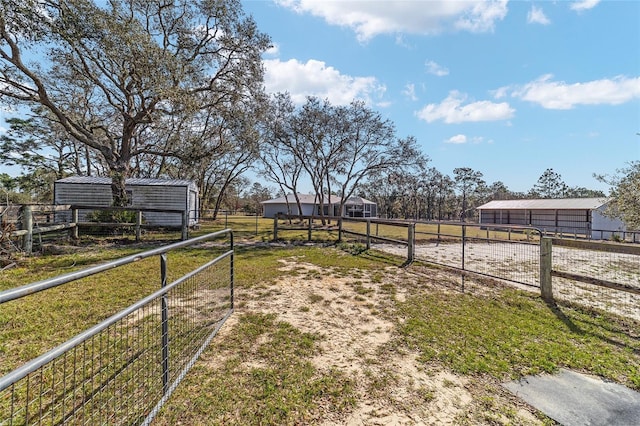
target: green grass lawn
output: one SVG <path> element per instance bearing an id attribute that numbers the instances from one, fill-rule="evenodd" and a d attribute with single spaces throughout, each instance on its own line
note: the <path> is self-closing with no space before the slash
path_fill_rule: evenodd
<path id="1" fill-rule="evenodd" d="M 427 290 L 421 283 L 434 273 L 420 264 L 409 267 L 424 278 L 393 278 L 393 268 L 398 268 L 404 260 L 373 251 L 365 251 L 360 244 L 335 245 L 242 246 L 238 248 L 235 259 L 236 293 L 258 298 L 266 286 L 287 277 L 306 278 L 297 270 L 280 271 L 280 259 L 299 259 L 342 276 L 361 277 L 364 272 L 389 292 L 388 305 L 376 312 L 394 323 L 393 342 L 388 351 L 416 350 L 426 370 L 435 365 L 469 377 L 487 377 L 497 382 L 540 372 L 552 372 L 561 367 L 587 372 L 640 390 L 640 324 L 631 320 L 569 306 L 548 306 L 536 295 L 512 289 L 491 288 L 465 292 L 452 291 L 448 283 L 431 282 Z M 310 362 L 325 337 L 319 333 L 305 333 L 270 313 L 243 312 L 240 305 L 237 323 L 225 339 L 217 339 L 179 388 L 158 420 L 158 424 L 226 424 L 312 424 L 324 410 L 349 411 L 357 404 L 353 380 L 348 371 L 336 370 L 321 372 Z M 4 374 L 27 360 L 60 343 L 159 287 L 158 259 L 148 259 L 116 270 L 0 306 L 0 374 Z M 1 272 L 0 286 L 2 290 L 82 268 L 100 261 L 121 257 L 142 249 L 123 247 L 96 251 L 87 249 L 71 254 L 20 259 L 19 267 Z M 168 258 L 173 280 L 213 257 L 215 248 L 179 250 Z M 309 302 L 305 310 L 313 322 L 313 305 L 322 306 L 322 300 Z M 358 288 L 367 289 L 366 278 L 358 278 Z M 407 293 L 402 300 L 394 296 L 401 289 Z"/>

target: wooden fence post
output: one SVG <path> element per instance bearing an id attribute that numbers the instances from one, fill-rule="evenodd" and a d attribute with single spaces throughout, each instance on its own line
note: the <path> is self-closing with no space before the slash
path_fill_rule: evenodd
<path id="1" fill-rule="evenodd" d="M 33 226 L 32 207 L 29 205 L 23 205 L 21 209 L 22 213 L 21 228 L 28 232 L 23 236 L 22 247 L 24 251 L 28 254 L 32 254 L 33 234 Z"/>
<path id="2" fill-rule="evenodd" d="M 71 233 L 71 237 L 76 241 L 79 237 L 79 229 L 78 225 L 79 217 L 79 210 L 76 208 L 72 208 L 71 217 L 72 215 L 71 221 L 76 225 L 72 228 Z"/>
<path id="3" fill-rule="evenodd" d="M 338 242 L 342 242 L 343 221 L 343 220 L 344 219 L 340 218 L 338 220 Z"/>
<path id="4" fill-rule="evenodd" d="M 311 241 L 312 239 L 312 232 L 313 216 L 310 216 L 308 219 L 308 241 Z"/>
<path id="5" fill-rule="evenodd" d="M 408 227 L 408 246 L 407 261 L 410 263 L 414 261 L 415 255 L 415 223 L 411 223 Z"/>
<path id="6" fill-rule="evenodd" d="M 136 213 L 136 242 L 140 242 L 141 238 L 141 234 L 142 216 L 142 212 L 143 211 L 139 210 Z"/>
<path id="7" fill-rule="evenodd" d="M 277 241 L 278 237 L 278 222 L 279 214 L 275 214 L 277 215 L 274 215 L 274 236 L 273 240 L 276 241 Z"/>
<path id="8" fill-rule="evenodd" d="M 542 237 L 540 244 L 540 277 L 541 297 L 547 302 L 553 302 L 552 277 L 551 273 L 552 267 L 552 239 L 548 237 Z"/>
<path id="9" fill-rule="evenodd" d="M 370 226 L 371 224 L 370 219 L 367 219 L 366 224 L 366 249 L 369 250 L 371 245 L 371 239 Z"/>
<path id="10" fill-rule="evenodd" d="M 188 210 L 184 210 L 182 213 L 182 233 L 181 237 L 182 241 L 184 241 L 188 239 L 188 235 L 189 217 Z"/>

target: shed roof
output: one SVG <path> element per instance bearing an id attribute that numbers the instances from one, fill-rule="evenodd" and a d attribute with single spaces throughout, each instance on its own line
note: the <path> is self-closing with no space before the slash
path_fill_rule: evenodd
<path id="1" fill-rule="evenodd" d="M 537 209 L 566 210 L 583 210 L 587 209 L 590 210 L 597 209 L 606 204 L 608 200 L 605 198 L 566 198 L 562 199 L 527 199 L 505 200 L 494 200 L 476 208 L 479 210 L 485 210 L 489 209 L 496 210 L 533 210 Z"/>
<path id="2" fill-rule="evenodd" d="M 155 186 L 187 186 L 194 185 L 194 181 L 174 179 L 162 179 L 140 178 L 128 178 L 125 182 L 126 185 Z M 108 177 L 80 176 L 72 176 L 54 181 L 57 183 L 90 184 L 105 185 L 111 185 L 112 179 Z"/>

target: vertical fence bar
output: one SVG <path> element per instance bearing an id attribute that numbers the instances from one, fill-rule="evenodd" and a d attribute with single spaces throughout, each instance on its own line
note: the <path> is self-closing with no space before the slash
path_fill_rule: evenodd
<path id="1" fill-rule="evenodd" d="M 343 223 L 343 219 L 339 217 L 338 222 L 338 242 L 342 242 Z"/>
<path id="2" fill-rule="evenodd" d="M 310 216 L 308 219 L 308 241 L 311 241 L 312 239 L 312 230 L 313 216 Z"/>
<path id="3" fill-rule="evenodd" d="M 168 319 L 168 296 L 165 292 L 161 299 L 161 331 L 162 335 L 161 339 L 162 361 L 162 372 L 163 394 L 167 394 L 169 387 L 169 342 Z M 163 288 L 167 286 L 167 254 L 163 252 L 160 256 L 161 284 Z"/>
<path id="4" fill-rule="evenodd" d="M 552 279 L 551 271 L 552 269 L 552 239 L 548 237 L 542 237 L 540 243 L 540 277 L 541 297 L 547 302 L 553 302 Z"/>

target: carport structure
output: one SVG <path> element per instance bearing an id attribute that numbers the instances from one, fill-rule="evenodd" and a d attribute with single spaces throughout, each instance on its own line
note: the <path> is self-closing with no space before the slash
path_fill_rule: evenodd
<path id="1" fill-rule="evenodd" d="M 573 198 L 571 199 L 529 199 L 507 200 L 495 200 L 478 207 L 480 224 L 497 224 L 533 226 L 539 228 L 545 232 L 575 234 L 581 235 L 591 239 L 610 239 L 614 233 L 619 233 L 625 231 L 624 223 L 620 219 L 608 217 L 605 213 L 607 202 L 607 198 Z"/>

